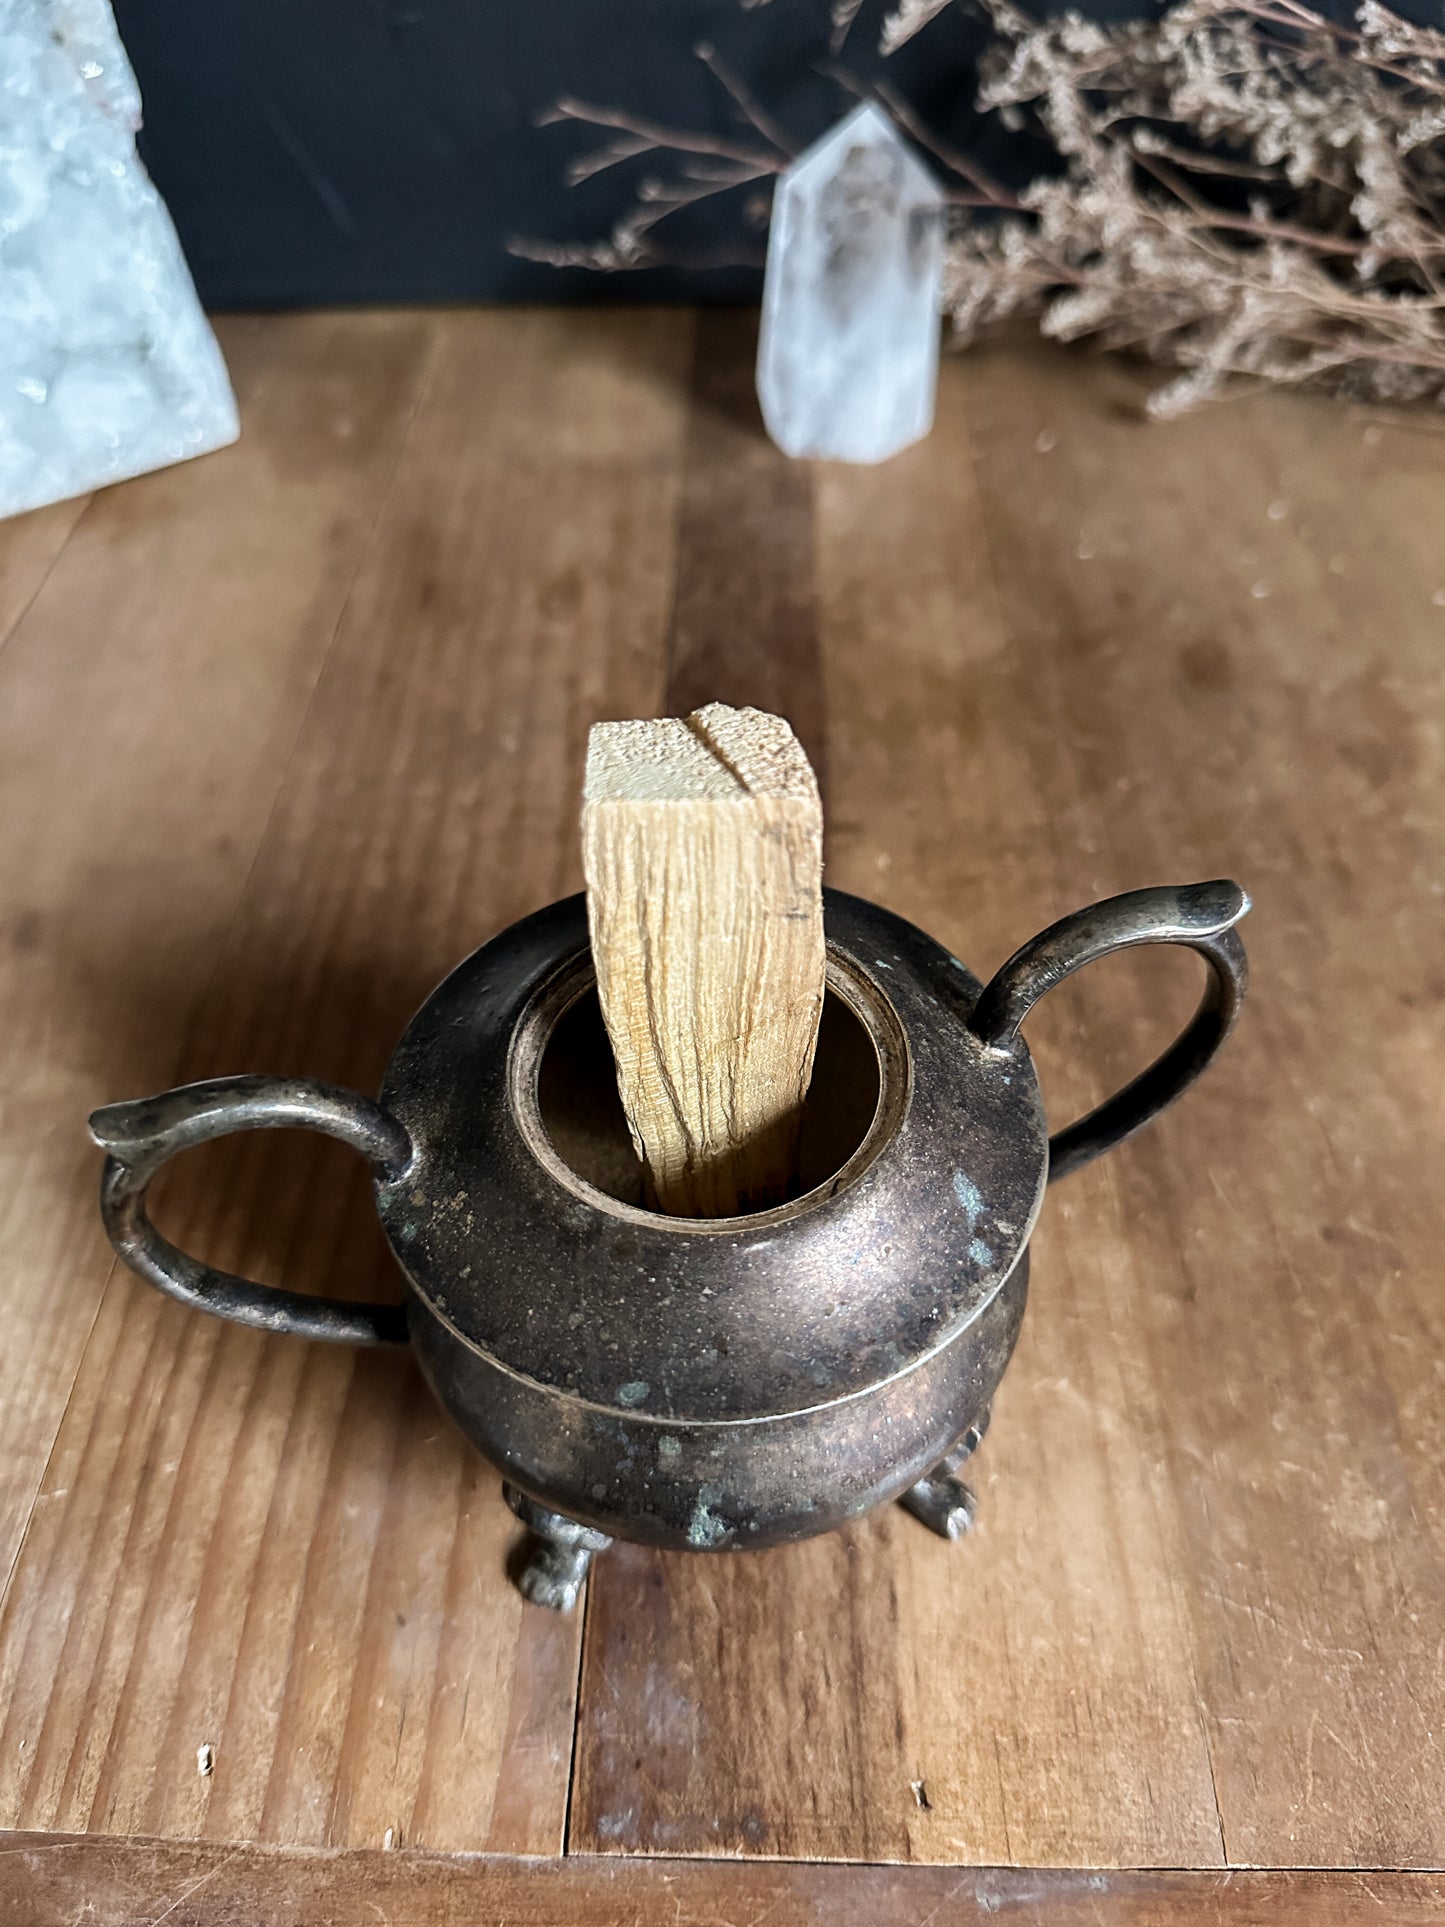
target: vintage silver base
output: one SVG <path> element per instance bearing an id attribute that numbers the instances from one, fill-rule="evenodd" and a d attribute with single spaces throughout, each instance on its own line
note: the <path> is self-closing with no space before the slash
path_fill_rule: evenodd
<path id="1" fill-rule="evenodd" d="M 530 1548 L 517 1580 L 520 1590 L 530 1602 L 561 1612 L 573 1610 L 595 1554 L 612 1544 L 610 1536 L 543 1507 L 504 1481 L 502 1490 L 510 1507 L 529 1529 L 535 1543 Z"/>
<path id="2" fill-rule="evenodd" d="M 101 1210 L 114 1247 L 137 1274 L 191 1306 L 279 1333 L 343 1342 L 409 1341 L 441 1404 L 505 1479 L 510 1503 L 536 1536 L 519 1581 L 530 1600 L 558 1609 L 574 1604 L 592 1558 L 615 1538 L 697 1552 L 765 1547 L 817 1535 L 893 1500 L 950 1539 L 969 1529 L 975 1501 L 957 1473 L 977 1441 L 1017 1337 L 1028 1293 L 1028 1240 L 1046 1185 L 1143 1125 L 1196 1077 L 1231 1029 L 1247 970 L 1235 926 L 1249 904 L 1235 884 L 1140 891 L 1068 917 L 1017 952 L 986 987 L 929 936 L 873 904 L 826 891 L 827 995 L 803 1129 L 801 1195 L 772 1209 L 729 1219 L 685 1220 L 646 1209 L 597 1002 L 583 899 L 556 904 L 504 932 L 453 971 L 418 1013 L 395 1052 L 378 1102 L 306 1079 L 240 1076 L 98 1111 L 91 1131 L 106 1151 Z M 238 1129 L 310 1125 L 350 1143 L 372 1164 L 377 1209 L 406 1284 L 403 1305 L 331 1301 L 226 1275 L 174 1248 L 151 1224 L 144 1203 L 154 1173 L 174 1153 Z M 1071 971 L 1111 950 L 1147 942 L 1187 944 L 1211 966 L 1206 993 L 1192 1021 L 1157 1062 L 1088 1117 L 1049 1139 L 1034 1068 L 1018 1028 L 1034 1001 Z"/>
<path id="3" fill-rule="evenodd" d="M 509 1506 L 529 1529 L 531 1540 L 516 1580 L 519 1588 L 531 1603 L 567 1613 L 575 1608 L 595 1554 L 611 1546 L 611 1538 L 562 1514 L 542 1507 L 504 1480 L 503 1493 Z M 988 1422 L 987 1413 L 931 1471 L 908 1488 L 896 1502 L 939 1536 L 952 1541 L 963 1537 L 973 1526 L 977 1508 L 976 1494 L 956 1474 L 982 1441 Z"/>

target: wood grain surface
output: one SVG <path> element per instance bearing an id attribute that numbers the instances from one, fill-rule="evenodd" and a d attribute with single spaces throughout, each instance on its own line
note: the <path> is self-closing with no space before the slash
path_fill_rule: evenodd
<path id="1" fill-rule="evenodd" d="M 396 1839 L 463 1849 L 556 1850 L 565 1808 L 579 1624 L 524 1607 L 505 1569 L 518 1529 L 491 1475 L 443 1421 L 406 1357 L 314 1348 L 195 1318 L 118 1271 L 87 1347 L 0 1621 L 0 1814 L 28 1825 L 323 1844 Z M 427 357 L 403 390 L 411 425 L 348 596 L 210 983 L 191 1020 L 154 974 L 177 935 L 160 910 L 119 957 L 112 995 L 169 1029 L 167 1056 L 147 1070 L 93 1068 L 64 1120 L 88 1183 L 68 1222 L 94 1246 L 93 1166 L 78 1143 L 87 1097 L 242 1068 L 287 1068 L 372 1089 L 411 1010 L 450 964 L 522 912 L 580 882 L 576 820 L 586 726 L 609 698 L 640 714 L 659 694 L 683 408 L 667 370 L 689 331 L 680 316 L 630 322 L 602 326 L 541 315 L 427 322 Z M 181 1240 L 231 1268 L 351 1295 L 396 1290 L 359 1170 L 323 1140 L 283 1133 L 220 1146 L 178 1169 L 156 1212 Z M 167 846 L 138 818 L 147 875 L 166 881 Z M 197 1745 L 214 1746 L 214 1771 L 197 1774 Z"/>
<path id="2" fill-rule="evenodd" d="M 1116 405 L 1138 390 L 1103 363 L 1086 392 L 1048 356 L 980 364 L 971 386 L 986 523 L 1008 629 L 1035 664 L 1048 727 L 1069 753 L 1039 758 L 1045 805 L 1093 855 L 1079 878 L 1085 893 L 1173 870 L 1246 876 L 1259 906 L 1247 924 L 1255 996 L 1236 1050 L 1162 1126 L 1061 1194 L 1037 1270 L 1042 1287 L 1060 1245 L 1091 1257 L 1099 1298 L 1135 1331 L 1155 1410 L 1163 1489 L 1228 1859 L 1238 1863 L 1441 1864 L 1445 1853 L 1445 1307 L 1437 1148 L 1445 1121 L 1439 1062 L 1445 883 L 1445 549 L 1422 533 L 1445 528 L 1445 441 L 1330 407 L 1269 396 L 1170 429 L 1148 487 L 1134 462 L 1138 439 Z M 1103 988 L 1060 1055 L 1087 1064 L 1090 1030 L 1122 1039 L 1122 1063 L 1139 1061 L 1144 1039 L 1123 1029 L 1146 1000 Z M 1021 457 L 1051 430 L 1047 521 Z M 1072 1068 L 1045 1067 L 1066 1103 L 1080 1094 Z"/>
<path id="3" fill-rule="evenodd" d="M 1032 1307 L 977 1470 L 984 1503 L 973 1540 L 948 1547 L 901 1514 L 872 1517 L 848 1534 L 755 1559 L 663 1559 L 620 1548 L 600 1564 L 589 1610 L 571 1839 L 576 1848 L 1088 1864 L 1435 1864 L 1445 1857 L 1445 1699 L 1439 1374 L 1445 1306 L 1438 1252 L 1438 973 L 1442 843 L 1440 555 L 1423 532 L 1445 526 L 1443 444 L 1317 403 L 1263 399 L 1155 431 L 1131 414 L 1141 384 L 1111 366 L 1014 348 L 949 366 L 933 439 L 882 469 L 817 471 L 815 631 L 768 665 L 772 700 L 827 716 L 829 881 L 880 897 L 987 971 L 1033 930 L 1090 897 L 1145 883 L 1234 873 L 1254 890 L 1255 996 L 1236 1042 L 1196 1093 L 1150 1132 L 1050 1198 L 1037 1238 Z M 1166 952 L 1102 965 L 1051 998 L 1034 1023 L 1046 1094 L 1059 1122 L 1146 1061 L 1198 994 L 1190 958 Z M 714 630 L 720 655 L 747 608 L 742 575 Z M 731 529 L 714 522 L 690 539 L 726 548 Z M 1361 502 L 1390 503 L 1388 537 Z M 681 552 L 678 571 L 725 575 Z"/>
<path id="4" fill-rule="evenodd" d="M 85 495 L 0 522 L 0 649 L 13 632 L 23 614 L 43 586 L 50 571 L 88 505 L 90 497 Z"/>
<path id="5" fill-rule="evenodd" d="M 752 1559 L 662 1559 L 616 1548 L 590 1609 L 572 1839 L 577 1846 L 1039 1863 L 1208 1864 L 1220 1860 L 1220 1835 L 1173 1561 L 1150 1486 L 1157 1441 L 1130 1403 L 1123 1377 L 1134 1335 L 1101 1322 L 1095 1278 L 1085 1274 L 1060 1303 L 1059 1267 L 1041 1256 L 1024 1352 L 1005 1383 L 976 1538 L 958 1546 L 938 1540 L 900 1510 L 875 1516 L 846 1533 Z M 824 470 L 817 493 L 818 620 L 829 727 L 829 881 L 888 902 L 983 968 L 1071 903 L 1030 765 L 1031 669 L 1008 647 L 994 594 L 968 440 L 967 394 L 958 380 L 944 385 L 939 430 L 921 449 L 879 470 Z M 805 684 L 817 659 L 802 651 L 794 673 Z"/>
<path id="6" fill-rule="evenodd" d="M 752 316 L 717 310 L 697 316 L 689 386 L 690 404 L 675 557 L 676 575 L 663 713 L 681 716 L 711 701 L 787 714 L 819 780 L 826 813 L 828 801 L 827 732 L 818 667 L 811 469 L 784 457 L 763 435 L 752 381 L 757 327 Z"/>
<path id="7" fill-rule="evenodd" d="M 581 827 L 589 938 L 619 1096 L 646 1180 L 645 1195 L 659 1211 L 698 1218 L 726 1217 L 779 1204 L 797 1191 L 803 1106 L 811 1078 L 825 988 L 826 957 L 822 889 L 822 814 L 817 779 L 785 717 L 712 703 L 681 717 L 597 723 L 590 731 Z"/>
<path id="8" fill-rule="evenodd" d="M 18 1919 L 223 1920 L 681 1919 L 1157 1921 L 1427 1921 L 1443 1910 L 1431 1867 L 1445 1860 L 1445 1287 L 1439 1255 L 1445 857 L 1445 443 L 1319 400 L 1258 397 L 1165 427 L 1138 421 L 1139 377 L 1115 363 L 1008 345 L 946 364 L 934 437 L 879 470 L 789 465 L 757 433 L 746 315 L 516 311 L 277 318 L 224 327 L 245 430 L 235 449 L 0 528 L 0 1183 L 0 1825 L 253 1847 L 12 1840 L 0 1851 L 0 1895 Z M 449 1432 L 405 1358 L 319 1349 L 212 1324 L 110 1269 L 82 1122 L 92 1104 L 227 1070 L 292 1070 L 372 1088 L 413 1005 L 468 948 L 580 882 L 577 809 L 587 726 L 712 700 L 788 713 L 824 781 L 829 882 L 878 898 L 987 971 L 1043 923 L 1093 897 L 1140 884 L 1234 873 L 1252 890 L 1253 999 L 1222 1063 L 1168 1118 L 1048 1199 L 1023 1337 L 975 1470 L 979 1527 L 950 1546 L 898 1511 L 771 1555 L 668 1558 L 619 1545 L 595 1562 L 584 1627 L 523 1606 L 506 1578 L 519 1536 L 491 1473 Z M 335 1144 L 269 1133 L 200 1152 L 158 1190 L 161 1224 L 218 1263 L 345 1296 L 396 1291 L 361 1173 Z M 1029 1025 L 1052 1115 L 1062 1123 L 1162 1044 L 1198 992 L 1192 958 L 1159 952 L 1108 961 L 1049 997 Z M 937 1869 L 625 1864 L 626 1854 L 939 1861 Z M 562 1864 L 298 1851 L 379 1846 L 556 1855 Z M 1256 1866 L 1358 1873 L 1112 1873 Z"/>
<path id="9" fill-rule="evenodd" d="M 431 1855 L 418 1852 L 264 1850 L 256 1847 L 0 1834 L 0 1917 L 37 1927 L 235 1927 L 557 1927 L 808 1927 L 970 1927 L 999 1918 L 1016 1927 L 1356 1927 L 1433 1927 L 1445 1908 L 1445 1877 L 1434 1873 L 1269 1871 L 1139 1873 L 633 1859 L 582 1855 L 553 1860 Z"/>
<path id="10" fill-rule="evenodd" d="M 251 431 L 224 459 L 173 469 L 0 526 L 0 606 L 11 618 L 0 631 L 0 1301 L 7 1338 L 0 1350 L 0 1568 L 9 1573 L 94 1318 L 110 1259 L 94 1207 L 96 1171 L 83 1120 L 97 1098 L 174 1081 L 191 1019 L 215 967 L 398 450 L 426 349 L 429 324 L 410 318 L 312 318 L 233 326 L 227 337 L 232 372 Z"/>

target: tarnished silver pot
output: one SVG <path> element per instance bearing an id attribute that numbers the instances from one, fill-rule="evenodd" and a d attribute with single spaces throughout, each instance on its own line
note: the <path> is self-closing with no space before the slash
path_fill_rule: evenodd
<path id="1" fill-rule="evenodd" d="M 562 901 L 507 930 L 454 970 L 424 1005 L 396 1049 L 379 1102 L 306 1079 L 237 1076 L 96 1111 L 90 1130 L 106 1153 L 101 1208 L 114 1247 L 140 1277 L 205 1311 L 281 1333 L 349 1343 L 411 1342 L 440 1401 L 505 1478 L 513 1505 L 540 1535 L 523 1587 L 543 1603 L 570 1606 L 591 1555 L 613 1536 L 696 1550 L 762 1546 L 812 1535 L 895 1497 L 949 1537 L 966 1528 L 973 1504 L 956 1471 L 981 1432 L 1017 1334 L 1027 1292 L 1027 1244 L 1047 1181 L 1077 1168 L 1152 1118 L 1196 1077 L 1229 1033 L 1246 987 L 1246 961 L 1235 928 L 1249 904 L 1235 883 L 1131 892 L 1064 919 L 1016 953 L 986 987 L 923 932 L 867 901 L 827 891 L 828 991 L 804 1127 L 804 1190 L 793 1202 L 741 1218 L 691 1221 L 646 1211 L 599 1011 L 582 897 Z M 337 1302 L 266 1287 L 207 1267 L 166 1242 L 145 1213 L 148 1183 L 174 1153 L 236 1130 L 300 1125 L 342 1138 L 371 1162 L 378 1212 L 408 1286 L 402 1306 Z M 1161 1059 L 1097 1110 L 1050 1141 L 1021 1021 L 1037 998 L 1078 966 L 1120 948 L 1153 941 L 1189 945 L 1209 962 L 1208 987 L 1192 1022 Z"/>

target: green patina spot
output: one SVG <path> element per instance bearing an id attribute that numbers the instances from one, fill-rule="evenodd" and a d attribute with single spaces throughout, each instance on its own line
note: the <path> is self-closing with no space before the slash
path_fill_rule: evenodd
<path id="1" fill-rule="evenodd" d="M 646 1381 L 633 1381 L 618 1387 L 617 1398 L 622 1405 L 630 1407 L 638 1405 L 647 1398 L 650 1388 Z"/>
<path id="2" fill-rule="evenodd" d="M 729 1536 L 730 1528 L 727 1521 L 712 1509 L 722 1496 L 722 1486 L 708 1482 L 702 1486 L 689 1523 L 688 1538 L 691 1545 L 699 1549 L 715 1547 Z"/>

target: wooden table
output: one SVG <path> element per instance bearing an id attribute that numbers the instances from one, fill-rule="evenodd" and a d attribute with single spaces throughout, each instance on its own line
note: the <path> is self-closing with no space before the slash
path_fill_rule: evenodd
<path id="1" fill-rule="evenodd" d="M 761 438 L 751 397 L 752 318 L 734 313 L 510 311 L 321 314 L 223 323 L 245 429 L 234 450 L 0 526 L 0 1559 L 0 1919 L 124 1922 L 834 1922 L 1381 1923 L 1445 1919 L 1445 1324 L 1440 1191 L 1445 1115 L 1445 442 L 1323 400 L 1258 395 L 1166 427 L 1141 424 L 1137 372 L 1025 343 L 948 362 L 932 439 L 877 470 L 789 465 Z M 1045 921 L 1095 896 L 1150 882 L 1235 874 L 1252 889 L 1253 1003 L 1220 1066 L 1156 1128 L 1051 1195 L 1038 1231 L 1030 1318 L 977 1467 L 977 1532 L 948 1546 L 895 1509 L 808 1546 L 734 1559 L 609 1551 L 573 1620 L 524 1606 L 506 1576 L 519 1534 L 492 1474 L 447 1427 L 407 1360 L 268 1338 L 183 1311 L 111 1264 L 82 1119 L 93 1104 L 218 1072 L 284 1069 L 371 1088 L 421 995 L 469 948 L 579 882 L 577 805 L 587 725 L 720 699 L 786 711 L 824 779 L 830 882 L 877 897 L 987 971 Z M 168 1231 L 227 1267 L 343 1295 L 396 1292 L 359 1165 L 319 1138 L 266 1133 L 184 1160 L 157 1205 Z M 1196 959 L 1160 951 L 1101 964 L 1041 1007 L 1032 1035 L 1054 1115 L 1078 1110 L 1173 1031 L 1196 993 Z"/>

